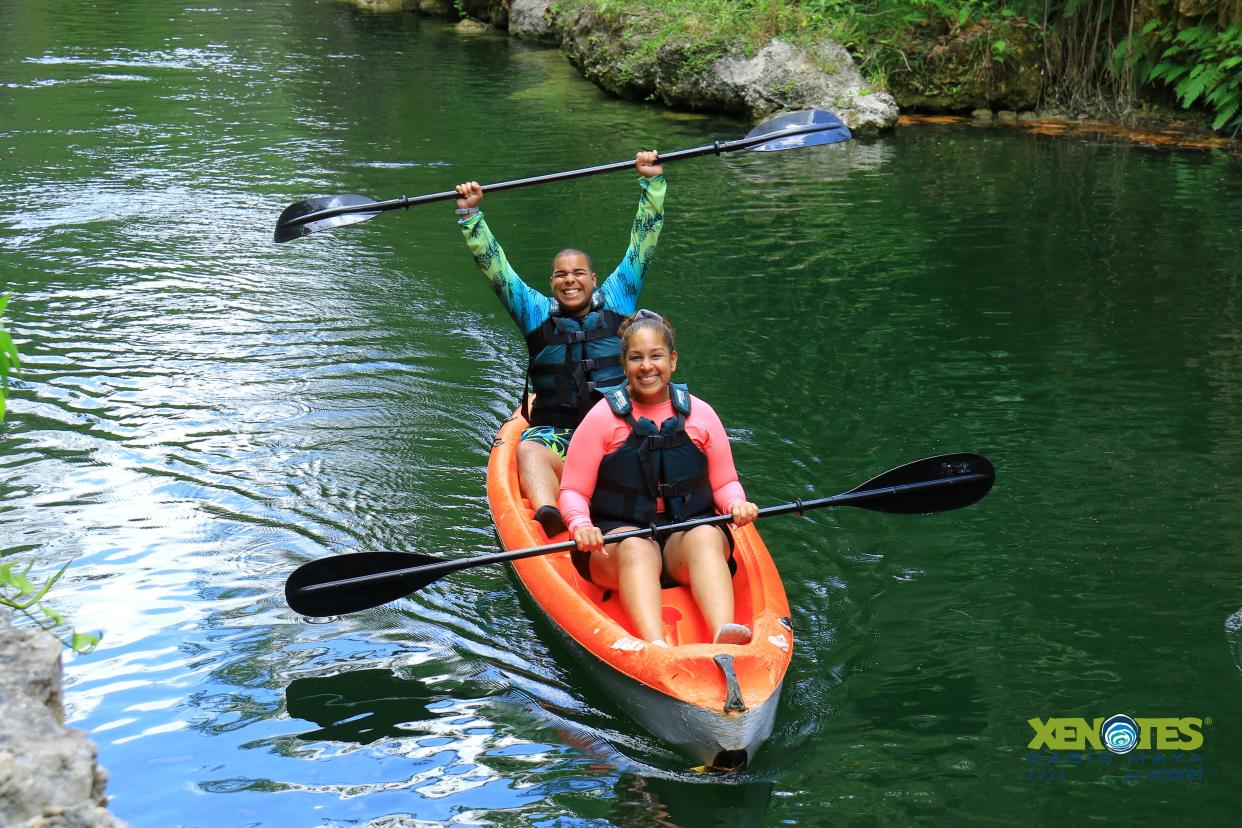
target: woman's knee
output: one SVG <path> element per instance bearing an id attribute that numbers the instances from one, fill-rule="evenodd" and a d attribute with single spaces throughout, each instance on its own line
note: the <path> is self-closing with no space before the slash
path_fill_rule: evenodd
<path id="1" fill-rule="evenodd" d="M 643 538 L 629 538 L 618 543 L 615 548 L 618 566 L 623 567 L 637 566 L 658 567 L 663 566 L 659 548 L 655 543 Z"/>
<path id="2" fill-rule="evenodd" d="M 683 539 L 682 548 L 685 554 L 693 558 L 711 558 L 722 557 L 727 554 L 727 547 L 724 536 L 718 527 L 712 526 L 700 526 L 687 531 Z"/>

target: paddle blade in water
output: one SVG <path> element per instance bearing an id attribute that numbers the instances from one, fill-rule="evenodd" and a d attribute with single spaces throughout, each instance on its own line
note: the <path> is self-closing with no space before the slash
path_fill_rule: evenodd
<path id="1" fill-rule="evenodd" d="M 349 584 L 350 579 L 386 574 L 434 563 L 442 563 L 441 559 L 415 553 L 362 552 L 330 556 L 304 564 L 292 573 L 286 582 L 285 593 L 287 604 L 302 616 L 319 617 L 340 615 L 374 607 L 402 598 L 440 577 L 441 573 L 428 575 L 420 573 Z"/>
<path id="2" fill-rule="evenodd" d="M 925 458 L 888 471 L 851 490 L 855 492 L 908 486 L 912 488 L 870 498 L 864 503 L 852 504 L 875 511 L 898 514 L 925 514 L 962 508 L 977 502 L 989 492 L 995 480 L 995 469 L 987 458 L 975 453 L 954 453 Z M 914 489 L 913 484 L 922 484 Z"/>
<path id="3" fill-rule="evenodd" d="M 750 139 L 771 135 L 773 139 L 749 148 L 753 151 L 764 152 L 838 143 L 850 140 L 852 136 L 850 131 L 837 116 L 822 110 L 805 110 L 779 116 L 755 127 L 745 138 Z M 804 131 L 809 127 L 819 127 L 812 131 Z M 799 134 L 785 135 L 796 130 Z"/>
<path id="4" fill-rule="evenodd" d="M 292 204 L 283 211 L 278 220 L 274 238 L 277 243 L 286 242 L 319 231 L 362 222 L 378 215 L 379 211 L 349 212 L 323 218 L 300 224 L 288 224 L 293 220 L 312 213 L 342 207 L 351 207 L 373 203 L 373 199 L 366 196 L 348 194 L 342 195 L 314 198 Z"/>

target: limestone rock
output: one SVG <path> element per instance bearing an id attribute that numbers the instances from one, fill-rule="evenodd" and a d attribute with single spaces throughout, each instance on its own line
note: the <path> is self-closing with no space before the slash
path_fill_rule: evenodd
<path id="1" fill-rule="evenodd" d="M 23 823 L 15 828 L 126 828 L 126 824 L 118 820 L 102 807 L 82 805 L 69 808 L 49 808 L 40 816 Z"/>
<path id="2" fill-rule="evenodd" d="M 60 642 L 38 629 L 14 629 L 4 617 L 0 619 L 0 706 L 0 825 L 24 828 L 121 828 L 125 825 L 105 810 L 107 773 L 96 764 L 97 749 L 84 733 L 63 727 Z"/>
<path id="3" fill-rule="evenodd" d="M 558 37 L 553 20 L 553 15 L 550 10 L 553 0 L 511 0 L 509 7 L 509 33 L 515 37 L 547 41 L 555 41 Z"/>
<path id="4" fill-rule="evenodd" d="M 587 78 L 608 92 L 632 99 L 655 99 L 677 108 L 722 112 L 758 120 L 778 111 L 814 108 L 831 110 L 853 130 L 866 132 L 894 126 L 899 113 L 892 95 L 868 87 L 847 50 L 838 43 L 824 42 L 806 50 L 776 38 L 751 55 L 729 50 L 718 56 L 697 43 L 665 43 L 655 55 L 643 52 L 643 33 L 627 31 L 620 20 L 583 10 L 559 17 L 563 51 Z"/>
<path id="5" fill-rule="evenodd" d="M 867 132 L 893 126 L 899 114 L 896 102 L 888 93 L 870 88 L 861 75 L 848 51 L 840 44 L 828 41 L 819 43 L 809 49 L 800 48 L 775 38 L 752 56 L 729 54 L 714 62 L 703 84 L 708 95 L 740 101 L 746 112 L 753 118 L 758 119 L 777 111 L 814 108 L 834 111 L 852 130 Z M 661 95 L 670 103 L 677 102 L 671 90 Z"/>

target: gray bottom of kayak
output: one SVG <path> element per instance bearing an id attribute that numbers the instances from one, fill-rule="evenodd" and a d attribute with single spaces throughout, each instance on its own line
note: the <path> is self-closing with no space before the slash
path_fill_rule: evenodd
<path id="1" fill-rule="evenodd" d="M 779 687 L 761 705 L 739 712 L 710 709 L 688 703 L 659 692 L 605 664 L 569 636 L 539 607 L 540 612 L 609 696 L 628 714 L 654 736 L 678 748 L 688 756 L 709 767 L 722 770 L 736 770 L 746 767 L 772 731 L 780 695 Z"/>

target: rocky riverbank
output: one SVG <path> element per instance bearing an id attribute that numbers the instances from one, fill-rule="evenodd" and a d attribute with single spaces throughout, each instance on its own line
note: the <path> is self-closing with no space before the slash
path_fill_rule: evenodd
<path id="1" fill-rule="evenodd" d="M 667 43 L 650 55 L 640 50 L 623 14 L 602 14 L 582 8 L 561 9 L 551 0 L 511 0 L 507 3 L 470 0 L 459 5 L 476 20 L 506 31 L 512 36 L 557 44 L 584 76 L 608 92 L 634 100 L 656 100 L 676 109 L 720 112 L 758 120 L 774 112 L 815 107 L 834 111 L 854 132 L 872 132 L 893 127 L 900 113 L 891 94 L 870 88 L 844 46 L 828 41 L 803 48 L 776 38 L 751 54 L 731 50 L 707 61 L 693 42 Z M 449 16 L 457 14 L 453 3 L 446 0 L 351 0 L 354 4 L 375 11 L 407 10 Z"/>
<path id="2" fill-rule="evenodd" d="M 126 824 L 106 810 L 106 772 L 97 764 L 97 747 L 83 732 L 63 727 L 61 642 L 37 629 L 15 629 L 0 615 L 0 662 L 5 666 L 0 673 L 0 825 L 12 828 L 125 828 Z"/>
<path id="3" fill-rule="evenodd" d="M 1242 141 L 1211 133 L 1203 116 L 1148 103 L 1130 108 L 1122 123 L 1075 109 L 1071 112 L 1050 107 L 1045 50 L 1035 27 L 1019 18 L 993 24 L 937 32 L 929 31 L 902 47 L 919 70 L 888 72 L 885 91 L 871 88 L 846 48 L 829 40 L 802 46 L 777 38 L 752 49 L 670 38 L 654 46 L 632 14 L 592 12 L 586 4 L 548 0 L 345 0 L 375 12 L 410 11 L 453 19 L 468 15 L 458 24 L 464 31 L 491 28 L 507 31 L 510 36 L 557 45 L 586 78 L 605 90 L 625 98 L 657 101 L 678 110 L 722 112 L 757 121 L 777 111 L 820 107 L 837 113 L 855 132 L 866 134 L 904 124 L 939 120 L 939 116 L 967 116 L 977 123 L 1025 126 L 1045 134 L 1095 133 L 1102 122 L 1114 138 L 1150 145 L 1219 149 L 1232 153 L 1242 152 Z"/>

